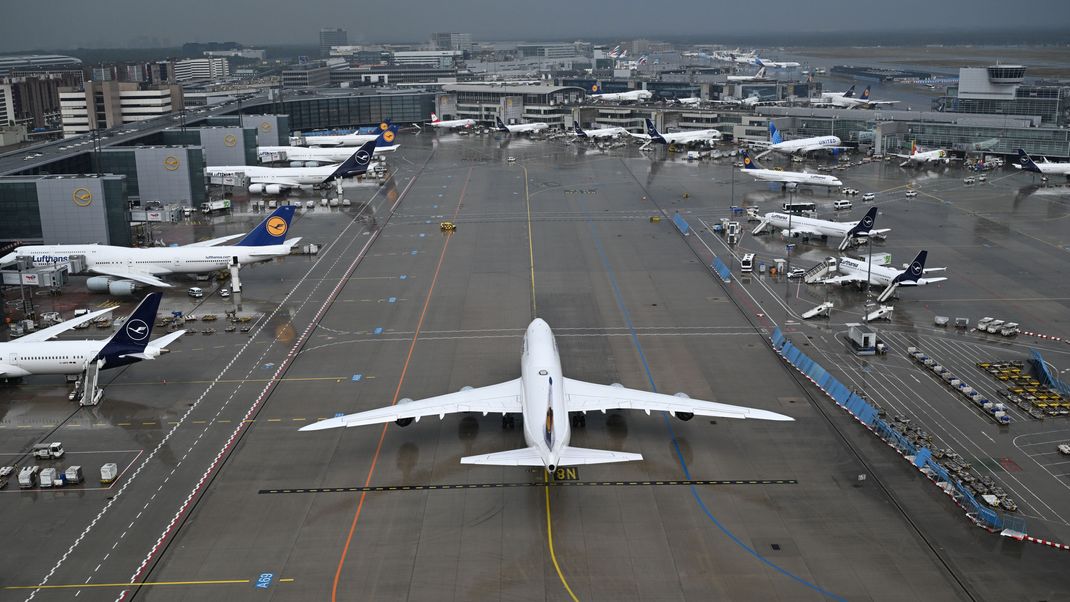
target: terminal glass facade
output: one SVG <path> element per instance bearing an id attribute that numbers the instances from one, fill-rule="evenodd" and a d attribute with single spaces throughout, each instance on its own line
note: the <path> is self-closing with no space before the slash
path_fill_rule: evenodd
<path id="1" fill-rule="evenodd" d="M 422 122 L 427 120 L 434 109 L 434 95 L 430 93 L 412 94 L 364 95 L 342 96 L 331 98 L 311 98 L 286 101 L 280 105 L 276 104 L 270 107 L 272 112 L 288 115 L 290 128 L 295 131 L 305 131 L 381 123 L 385 119 L 406 123 Z M 262 105 L 248 108 L 250 113 L 260 113 L 269 107 Z"/>
<path id="2" fill-rule="evenodd" d="M 0 241 L 10 241 L 40 239 L 42 235 L 42 227 L 40 213 L 38 205 L 36 183 L 30 182 L 6 182 L 0 183 L 0 207 L 4 208 L 5 217 L 0 222 Z"/>

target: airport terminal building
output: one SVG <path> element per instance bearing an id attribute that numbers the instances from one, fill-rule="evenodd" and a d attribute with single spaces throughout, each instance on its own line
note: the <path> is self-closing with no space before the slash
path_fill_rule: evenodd
<path id="1" fill-rule="evenodd" d="M 566 127 L 572 124 L 571 106 L 582 102 L 585 91 L 580 87 L 539 84 L 531 85 L 499 85 L 482 83 L 474 84 L 447 84 L 436 98 L 435 109 L 442 119 L 473 119 L 479 122 L 493 123 L 496 117 L 500 117 L 507 123 L 543 122 L 553 127 Z"/>

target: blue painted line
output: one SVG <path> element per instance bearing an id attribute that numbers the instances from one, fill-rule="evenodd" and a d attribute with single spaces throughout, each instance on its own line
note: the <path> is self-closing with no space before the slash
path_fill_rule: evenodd
<path id="1" fill-rule="evenodd" d="M 352 382 L 360 382 L 363 378 L 363 374 L 354 374 L 352 377 Z"/>
<path id="2" fill-rule="evenodd" d="M 652 375 L 649 365 L 630 315 L 625 305 L 623 297 L 593 222 L 584 206 L 584 217 L 614 293 L 615 300 L 630 333 L 630 337 L 638 353 L 652 391 L 657 392 L 657 388 Z M 845 602 L 845 599 L 814 584 L 768 560 L 741 540 L 717 519 L 703 500 L 695 486 L 691 485 L 689 490 L 703 512 L 724 535 L 755 558 L 772 569 L 827 597 Z M 677 438 L 669 420 L 668 414 L 663 412 L 663 420 L 669 432 L 674 449 L 687 480 L 692 479 L 688 465 L 681 452 Z"/>
<path id="3" fill-rule="evenodd" d="M 383 330 L 383 328 L 381 327 L 377 327 L 373 330 L 373 334 L 375 335 L 379 335 L 382 334 Z"/>
<path id="4" fill-rule="evenodd" d="M 397 299 L 397 297 L 392 296 L 387 299 L 388 303 L 396 303 Z"/>
<path id="5" fill-rule="evenodd" d="M 273 581 L 274 575 L 273 573 L 263 573 L 259 575 L 257 580 L 256 587 L 259 589 L 269 589 Z"/>

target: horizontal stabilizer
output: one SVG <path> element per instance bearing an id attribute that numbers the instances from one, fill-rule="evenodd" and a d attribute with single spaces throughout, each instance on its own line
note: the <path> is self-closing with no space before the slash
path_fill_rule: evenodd
<path id="1" fill-rule="evenodd" d="M 533 447 L 473 456 L 461 457 L 461 464 L 489 465 L 502 466 L 543 466 L 544 462 L 537 449 Z"/>
<path id="2" fill-rule="evenodd" d="M 634 461 L 641 461 L 643 458 L 641 454 L 607 450 L 573 447 L 567 447 L 562 451 L 558 462 L 558 466 L 570 466 L 592 464 L 601 464 Z"/>

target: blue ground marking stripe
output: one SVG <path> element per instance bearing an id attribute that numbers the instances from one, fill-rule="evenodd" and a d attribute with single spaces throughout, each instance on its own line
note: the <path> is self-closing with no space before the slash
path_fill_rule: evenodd
<path id="1" fill-rule="evenodd" d="M 593 222 L 585 207 L 583 207 L 585 220 L 591 233 L 591 238 L 594 243 L 613 290 L 616 303 L 621 312 L 642 364 L 652 391 L 658 392 L 646 357 L 615 277 Z M 846 602 L 845 599 L 814 584 L 766 559 L 732 533 L 717 519 L 698 493 L 697 489 L 692 484 L 689 488 L 694 498 L 703 512 L 720 531 L 736 544 L 761 562 L 774 570 L 819 593 L 833 599 Z M 686 479 L 692 480 L 691 473 L 679 447 L 678 441 L 667 414 L 663 414 L 663 420 L 671 437 L 672 443 Z"/>

